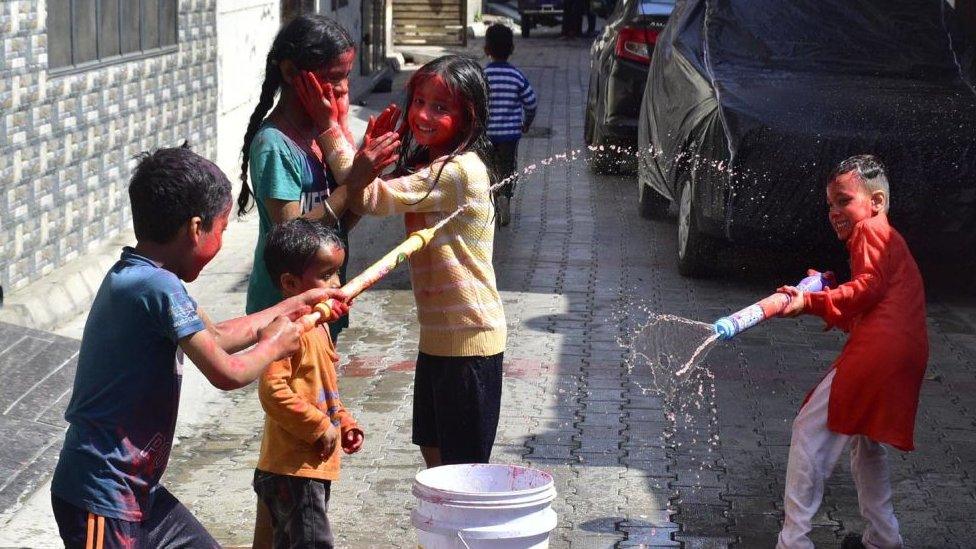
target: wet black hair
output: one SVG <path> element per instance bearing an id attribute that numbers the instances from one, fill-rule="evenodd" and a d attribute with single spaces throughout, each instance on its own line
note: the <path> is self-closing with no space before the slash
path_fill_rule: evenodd
<path id="1" fill-rule="evenodd" d="M 468 152 L 475 152 L 487 168 L 490 182 L 495 182 L 496 174 L 492 157 L 493 147 L 487 136 L 489 93 L 487 83 L 481 66 L 471 58 L 455 55 L 445 55 L 423 65 L 408 81 L 405 116 L 409 116 L 409 110 L 413 102 L 415 93 L 419 86 L 430 78 L 439 77 L 445 82 L 449 90 L 460 100 L 465 114 L 464 129 L 465 135 L 440 168 L 429 192 L 435 188 L 445 165 L 458 155 Z M 417 144 L 409 127 L 401 139 L 401 147 L 395 173 L 409 173 L 421 166 L 427 167 L 432 160 L 426 147 Z M 428 196 L 424 196 L 419 202 Z"/>
<path id="2" fill-rule="evenodd" d="M 137 240 L 164 243 L 171 241 L 186 222 L 194 217 L 200 217 L 204 230 L 210 231 L 216 218 L 231 207 L 232 196 L 231 185 L 225 174 L 215 164 L 191 151 L 187 142 L 181 146 L 140 153 L 136 156 L 137 164 L 129 183 L 128 191 L 132 212 L 133 227 Z"/>
<path id="3" fill-rule="evenodd" d="M 499 23 L 495 23 L 487 28 L 485 38 L 485 50 L 487 54 L 496 59 L 503 60 L 507 60 L 512 54 L 514 50 L 514 40 L 513 31 L 508 27 Z"/>
<path id="4" fill-rule="evenodd" d="M 865 154 L 852 156 L 842 161 L 832 170 L 828 179 L 828 183 L 840 176 L 852 172 L 856 174 L 861 183 L 869 193 L 881 190 L 886 196 L 886 208 L 891 206 L 890 187 L 885 168 L 881 160 L 876 155 Z"/>
<path id="5" fill-rule="evenodd" d="M 267 237 L 263 254 L 263 260 L 274 284 L 280 289 L 280 278 L 285 272 L 299 277 L 304 273 L 312 259 L 321 247 L 334 247 L 344 250 L 345 246 L 338 233 L 332 228 L 322 222 L 309 220 L 305 218 L 296 218 L 277 225 L 271 230 Z"/>
<path id="6" fill-rule="evenodd" d="M 318 15 L 303 15 L 297 17 L 281 28 L 275 38 L 266 58 L 265 71 L 259 102 L 250 118 L 243 142 L 241 174 L 242 188 L 237 201 L 238 215 L 242 215 L 248 211 L 250 200 L 253 195 L 248 183 L 248 167 L 251 143 L 267 113 L 273 106 L 275 97 L 284 83 L 279 65 L 283 60 L 291 60 L 299 70 L 313 71 L 326 67 L 337 59 L 343 53 L 355 47 L 354 43 L 346 30 L 337 22 L 330 18 Z"/>

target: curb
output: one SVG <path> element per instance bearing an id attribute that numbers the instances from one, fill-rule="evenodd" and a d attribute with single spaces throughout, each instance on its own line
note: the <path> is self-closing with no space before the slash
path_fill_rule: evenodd
<path id="1" fill-rule="evenodd" d="M 0 321 L 35 329 L 49 331 L 56 329 L 67 321 L 87 311 L 106 273 L 118 259 L 121 247 L 136 241 L 132 229 L 128 229 L 110 238 L 95 250 L 76 260 L 72 261 L 29 285 L 8 295 L 0 312 Z"/>

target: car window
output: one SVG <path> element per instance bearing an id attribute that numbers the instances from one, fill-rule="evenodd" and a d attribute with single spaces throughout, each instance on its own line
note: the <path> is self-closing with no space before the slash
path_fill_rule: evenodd
<path id="1" fill-rule="evenodd" d="M 638 9 L 638 15 L 669 15 L 672 11 L 675 4 L 674 0 L 639 0 Z"/>

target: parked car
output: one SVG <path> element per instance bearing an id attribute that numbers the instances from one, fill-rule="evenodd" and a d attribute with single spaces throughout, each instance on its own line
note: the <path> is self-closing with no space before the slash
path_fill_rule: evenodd
<path id="1" fill-rule="evenodd" d="M 916 252 L 975 249 L 976 237 L 976 77 L 962 60 L 971 58 L 973 45 L 958 31 L 953 8 L 942 0 L 822 0 L 796 3 L 779 0 L 685 0 L 675 10 L 657 41 L 641 108 L 637 142 L 643 152 L 638 163 L 638 200 L 641 213 L 650 216 L 678 210 L 678 268 L 686 276 L 710 271 L 716 246 L 728 241 L 809 244 L 835 242 L 826 223 L 825 184 L 831 167 L 852 154 L 877 154 L 887 166 L 891 187 L 890 218 Z"/>
<path id="2" fill-rule="evenodd" d="M 553 26 L 561 24 L 564 8 L 564 0 L 518 0 L 518 9 L 521 20 L 521 33 L 523 37 L 529 37 L 533 28 L 539 25 Z"/>
<path id="3" fill-rule="evenodd" d="M 620 0 L 608 17 L 606 25 L 590 47 L 590 64 L 588 92 L 585 107 L 585 140 L 588 145 L 605 146 L 603 151 L 590 157 L 595 170 L 602 173 L 614 172 L 634 166 L 633 155 L 619 154 L 619 149 L 633 149 L 637 142 L 638 117 L 649 65 L 660 33 L 663 29 L 674 6 L 674 0 Z"/>

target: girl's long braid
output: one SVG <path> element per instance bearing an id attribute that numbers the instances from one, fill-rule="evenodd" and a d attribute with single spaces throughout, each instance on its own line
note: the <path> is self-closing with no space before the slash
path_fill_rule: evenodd
<path id="1" fill-rule="evenodd" d="M 250 200 L 254 195 L 248 183 L 248 169 L 251 144 L 265 117 L 274 105 L 275 96 L 284 84 L 279 65 L 284 60 L 292 60 L 296 69 L 312 71 L 328 66 L 341 54 L 354 48 L 355 44 L 344 28 L 334 20 L 320 15 L 302 15 L 292 20 L 281 29 L 276 36 L 266 59 L 265 75 L 258 104 L 250 117 L 242 149 L 241 193 L 238 199 L 238 215 L 242 215 L 248 211 Z"/>
<path id="2" fill-rule="evenodd" d="M 266 115 L 273 105 L 274 99 L 281 84 L 280 72 L 273 56 L 274 49 L 269 52 L 266 64 L 266 71 L 258 104 L 250 117 L 244 139 L 242 150 L 241 180 L 242 184 L 240 194 L 237 201 L 239 216 L 248 212 L 250 199 L 253 195 L 248 182 L 248 170 L 250 146 L 258 130 Z"/>

